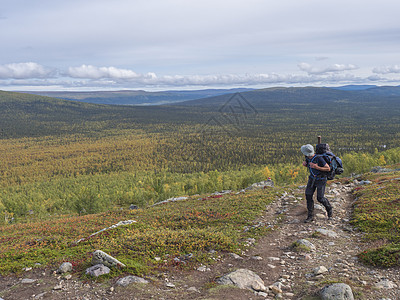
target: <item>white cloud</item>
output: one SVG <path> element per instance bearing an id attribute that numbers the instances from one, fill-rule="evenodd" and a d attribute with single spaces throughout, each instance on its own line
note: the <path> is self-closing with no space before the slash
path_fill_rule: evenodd
<path id="1" fill-rule="evenodd" d="M 53 70 L 50 69 L 36 63 L 32 62 L 25 63 L 15 63 L 0 65 L 0 79 L 18 79 L 39 78 L 44 78 L 52 76 Z"/>
<path id="2" fill-rule="evenodd" d="M 301 70 L 306 72 L 309 74 L 324 74 L 329 73 L 346 71 L 358 69 L 358 67 L 352 64 L 335 64 L 327 66 L 321 67 L 314 67 L 307 63 L 302 63 L 298 64 L 298 66 Z"/>
<path id="3" fill-rule="evenodd" d="M 377 67 L 373 69 L 373 73 L 380 74 L 398 73 L 400 73 L 400 66 L 398 65 L 395 65 L 391 66 Z"/>
<path id="4" fill-rule="evenodd" d="M 97 67 L 90 65 L 83 65 L 79 67 L 69 67 L 67 74 L 71 77 L 76 78 L 82 78 L 97 79 L 104 78 L 125 79 L 133 79 L 141 76 L 136 73 L 127 69 L 121 69 L 113 67 Z"/>

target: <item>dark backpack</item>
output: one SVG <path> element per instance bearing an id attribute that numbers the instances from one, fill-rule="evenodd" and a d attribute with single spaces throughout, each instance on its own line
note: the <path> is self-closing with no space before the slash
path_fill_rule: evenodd
<path id="1" fill-rule="evenodd" d="M 327 177 L 328 181 L 334 179 L 335 175 L 339 175 L 343 173 L 344 170 L 342 160 L 338 157 L 337 157 L 331 152 L 328 144 L 317 144 L 316 147 L 316 152 L 317 156 L 319 156 L 323 157 L 330 167 L 330 171 L 328 172 L 323 172 Z"/>

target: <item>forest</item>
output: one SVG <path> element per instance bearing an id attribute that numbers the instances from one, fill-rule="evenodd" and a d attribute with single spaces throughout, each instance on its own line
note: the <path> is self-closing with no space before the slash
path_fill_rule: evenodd
<path id="1" fill-rule="evenodd" d="M 83 103 L 27 94 L 0 91 L 0 208 L 1 222 L 20 221 L 32 218 L 47 218 L 67 214 L 86 214 L 134 204 L 143 207 L 174 196 L 201 194 L 226 189 L 239 189 L 270 177 L 278 184 L 303 183 L 307 175 L 301 164 L 303 158 L 299 150 L 302 144 L 315 144 L 319 134 L 345 162 L 345 175 L 367 171 L 373 166 L 398 163 L 400 159 L 400 97 L 393 93 L 348 91 L 320 88 L 277 88 L 251 91 L 162 106 L 118 106 Z"/>

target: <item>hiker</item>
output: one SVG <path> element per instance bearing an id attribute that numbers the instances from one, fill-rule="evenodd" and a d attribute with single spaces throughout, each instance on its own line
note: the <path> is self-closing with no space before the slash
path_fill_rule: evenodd
<path id="1" fill-rule="evenodd" d="M 304 163 L 303 161 L 303 166 L 308 167 L 310 174 L 307 185 L 305 193 L 307 204 L 308 215 L 306 220 L 303 222 L 308 223 L 314 221 L 314 206 L 313 195 L 316 189 L 317 191 L 317 200 L 325 207 L 328 216 L 328 220 L 331 220 L 332 216 L 332 207 L 329 202 L 324 196 L 326 183 L 327 181 L 327 176 L 325 172 L 329 172 L 330 170 L 329 164 L 326 162 L 324 158 L 320 156 L 315 154 L 313 146 L 309 144 L 301 146 L 301 151 L 306 157 Z"/>

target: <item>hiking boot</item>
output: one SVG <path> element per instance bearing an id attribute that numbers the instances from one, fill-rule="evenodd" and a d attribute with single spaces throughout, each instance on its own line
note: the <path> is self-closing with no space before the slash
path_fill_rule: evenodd
<path id="1" fill-rule="evenodd" d="M 314 216 L 313 215 L 309 215 L 305 221 L 303 222 L 305 223 L 309 223 L 313 221 L 314 221 Z"/>
<path id="2" fill-rule="evenodd" d="M 326 208 L 328 219 L 329 220 L 333 219 L 332 218 L 332 206 L 329 206 Z"/>

